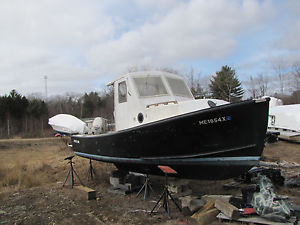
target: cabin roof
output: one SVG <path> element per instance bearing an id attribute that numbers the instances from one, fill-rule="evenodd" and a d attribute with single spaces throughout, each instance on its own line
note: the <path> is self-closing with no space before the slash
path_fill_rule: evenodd
<path id="1" fill-rule="evenodd" d="M 143 77 L 149 75 L 155 75 L 164 76 L 166 75 L 183 79 L 183 77 L 179 75 L 176 74 L 163 71 L 157 71 L 153 70 L 155 71 L 145 71 L 131 72 L 123 75 L 112 81 L 107 84 L 107 86 L 111 86 L 112 85 L 117 81 L 121 79 L 126 78 L 130 76 L 138 76 Z"/>

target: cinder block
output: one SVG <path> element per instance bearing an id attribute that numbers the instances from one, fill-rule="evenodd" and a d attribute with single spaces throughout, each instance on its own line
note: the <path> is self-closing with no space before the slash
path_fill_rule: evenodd
<path id="1" fill-rule="evenodd" d="M 194 197 L 189 195 L 190 196 L 179 197 L 179 199 L 181 204 L 181 208 L 188 207 L 191 201 L 192 201 Z"/>
<path id="2" fill-rule="evenodd" d="M 179 193 L 183 191 L 183 189 L 182 185 L 178 186 L 174 185 L 168 185 L 168 190 L 173 193 Z"/>
<path id="3" fill-rule="evenodd" d="M 179 198 L 181 205 L 182 208 L 186 208 L 189 209 L 190 212 L 193 213 L 197 211 L 204 206 L 206 202 L 205 201 L 200 199 L 196 196 L 188 195 L 189 196 L 179 197 Z"/>
<path id="4" fill-rule="evenodd" d="M 110 177 L 110 184 L 115 187 L 120 184 L 120 178 L 116 177 Z"/>
<path id="5" fill-rule="evenodd" d="M 203 207 L 206 203 L 207 202 L 203 200 L 196 198 L 198 199 L 192 199 L 189 205 L 188 206 L 191 212 L 193 213 L 197 211 Z"/>

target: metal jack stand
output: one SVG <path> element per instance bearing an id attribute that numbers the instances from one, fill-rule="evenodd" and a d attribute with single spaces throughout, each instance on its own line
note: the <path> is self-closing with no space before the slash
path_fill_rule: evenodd
<path id="1" fill-rule="evenodd" d="M 165 184 L 163 192 L 150 213 L 151 216 L 153 212 L 161 200 L 163 201 L 163 207 L 168 214 L 170 218 L 170 211 L 169 202 L 168 198 L 171 197 L 170 198 L 176 206 L 177 208 L 180 212 L 182 211 L 181 209 L 172 196 L 168 190 L 168 174 L 177 174 L 177 172 L 170 167 L 166 166 L 158 166 L 158 167 L 165 175 Z"/>
<path id="2" fill-rule="evenodd" d="M 70 164 L 70 169 L 67 175 L 63 184 L 63 186 L 64 186 L 70 174 L 71 178 L 70 177 L 71 181 L 70 179 L 71 184 L 72 189 L 74 185 L 74 173 L 75 175 L 78 179 L 80 181 L 81 185 L 83 185 L 77 173 L 73 167 L 74 162 L 72 162 L 73 157 L 74 157 L 74 155 L 66 158 L 63 160 L 69 160 L 68 164 Z"/>
<path id="3" fill-rule="evenodd" d="M 96 177 L 97 175 L 92 165 L 92 159 L 90 159 L 89 164 L 89 168 L 87 172 L 87 176 L 88 180 L 91 178 L 92 181 L 95 175 Z"/>
<path id="4" fill-rule="evenodd" d="M 137 198 L 144 189 L 144 199 L 145 201 L 148 195 L 149 197 L 150 191 L 154 192 L 150 183 L 150 179 L 148 173 L 145 177 L 145 181 L 143 185 L 137 194 L 136 196 Z"/>

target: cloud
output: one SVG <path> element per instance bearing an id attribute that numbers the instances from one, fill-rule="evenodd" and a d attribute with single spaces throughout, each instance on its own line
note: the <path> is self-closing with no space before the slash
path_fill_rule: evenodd
<path id="1" fill-rule="evenodd" d="M 294 64 L 300 62 L 299 58 L 300 54 L 300 41 L 298 37 L 300 36 L 300 16 L 299 12 L 300 5 L 300 1 L 296 0 L 288 0 L 276 5 L 278 12 L 277 18 L 273 21 L 272 32 L 266 45 L 265 49 L 260 49 L 266 57 L 261 59 L 259 63 L 264 63 L 265 71 L 274 72 L 273 67 L 277 65 L 281 65 L 287 68 L 291 67 Z"/>
<path id="2" fill-rule="evenodd" d="M 273 2 L 268 0 L 244 0 L 240 1 L 222 0 L 166 0 L 162 1 L 138 0 L 123 1 L 119 0 L 104 1 L 58 0 L 1 0 L 0 5 L 0 94 L 8 93 L 13 88 L 25 94 L 44 91 L 44 76 L 48 75 L 48 94 L 54 94 L 68 92 L 81 92 L 95 90 L 101 77 L 107 79 L 108 75 L 124 73 L 132 66 L 172 67 L 176 68 L 181 67 L 186 61 L 219 60 L 234 55 L 239 48 L 241 38 L 262 31 L 272 20 L 277 12 Z"/>
<path id="3" fill-rule="evenodd" d="M 296 50 L 300 51 L 300 39 L 298 38 L 300 35 L 300 16 L 299 11 L 300 5 L 300 1 L 296 0 L 289 0 L 285 2 L 285 4 L 281 7 L 283 7 L 285 14 L 283 14 L 283 19 L 284 17 L 283 23 L 279 24 L 282 31 L 280 40 L 276 42 L 276 47 L 277 47 L 284 50 L 290 50 L 294 51 Z"/>
<path id="4" fill-rule="evenodd" d="M 52 47 L 56 48 L 63 47 L 80 47 L 85 46 L 99 40 L 105 40 L 107 36 L 111 36 L 113 29 L 113 25 L 110 20 L 106 15 L 101 14 L 101 8 L 94 4 L 91 4 L 91 1 L 86 4 L 84 2 L 76 0 L 72 1 L 71 0 L 63 1 L 55 0 L 51 1 L 47 0 L 38 1 L 32 0 L 25 1 L 9 0 L 1 1 L 0 14 L 1 41 L 12 41 L 24 45 L 28 45 L 33 44 L 40 47 Z"/>
<path id="5" fill-rule="evenodd" d="M 129 67 L 134 65 L 149 64 L 168 66 L 176 64 L 183 60 L 198 60 L 205 59 L 216 60 L 233 54 L 238 45 L 237 39 L 242 35 L 262 29 L 274 15 L 275 10 L 269 1 L 249 1 L 251 0 L 239 1 L 217 0 L 213 1 L 197 0 L 193 0 L 188 2 L 181 2 L 175 7 L 157 21 L 151 23 L 147 23 L 135 30 L 131 30 L 122 34 L 119 39 L 114 39 L 104 43 L 100 43 L 88 52 L 88 61 L 90 65 L 105 72 L 112 71 L 124 72 Z"/>
<path id="6" fill-rule="evenodd" d="M 94 79 L 98 76 L 93 70 L 86 65 L 85 52 L 95 44 L 113 37 L 114 33 L 114 25 L 109 16 L 103 13 L 100 5 L 94 1 L 90 1 L 68 0 L 64 1 L 56 0 L 43 0 L 39 1 L 31 0 L 26 1 L 10 0 L 4 0 L 0 2 L 0 28 L 1 32 L 0 39 L 0 94 L 8 93 L 12 88 L 16 89 L 25 94 L 44 90 L 43 77 L 46 74 L 49 78 L 49 93 L 64 92 L 71 89 L 75 86 L 81 86 L 78 91 L 88 90 L 94 87 L 86 88 L 90 84 L 89 79 Z M 65 87 L 59 87 L 58 83 L 65 83 Z M 51 86 L 51 81 L 56 81 L 56 85 Z"/>

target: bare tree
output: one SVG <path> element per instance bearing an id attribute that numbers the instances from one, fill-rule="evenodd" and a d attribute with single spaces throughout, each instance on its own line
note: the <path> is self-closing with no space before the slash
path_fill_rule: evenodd
<path id="1" fill-rule="evenodd" d="M 278 78 L 279 83 L 280 87 L 280 94 L 283 95 L 284 93 L 285 84 L 284 77 L 286 67 L 285 66 L 283 62 L 281 61 L 273 65 L 273 70 L 274 68 L 275 73 Z"/>
<path id="2" fill-rule="evenodd" d="M 189 72 L 185 75 L 185 77 L 187 80 L 188 85 L 190 88 L 192 93 L 195 98 L 201 98 L 205 96 L 201 83 L 200 78 L 201 74 L 200 72 L 195 76 L 194 70 L 192 67 Z"/>
<path id="3" fill-rule="evenodd" d="M 258 76 L 257 81 L 259 86 L 260 96 L 264 96 L 267 95 L 268 87 L 268 77 L 264 76 L 261 72 Z"/>
<path id="4" fill-rule="evenodd" d="M 300 62 L 297 62 L 293 64 L 292 69 L 292 74 L 294 79 L 294 83 L 293 81 L 296 91 L 300 90 Z"/>
<path id="5" fill-rule="evenodd" d="M 191 89 L 194 88 L 195 84 L 194 71 L 194 70 L 192 67 L 188 73 L 187 71 L 187 74 L 185 76 L 186 79 L 188 84 Z"/>
<path id="6" fill-rule="evenodd" d="M 250 93 L 252 98 L 257 98 L 258 96 L 258 91 L 256 79 L 255 79 L 251 76 L 250 76 L 248 84 L 248 88 L 247 89 Z"/>

